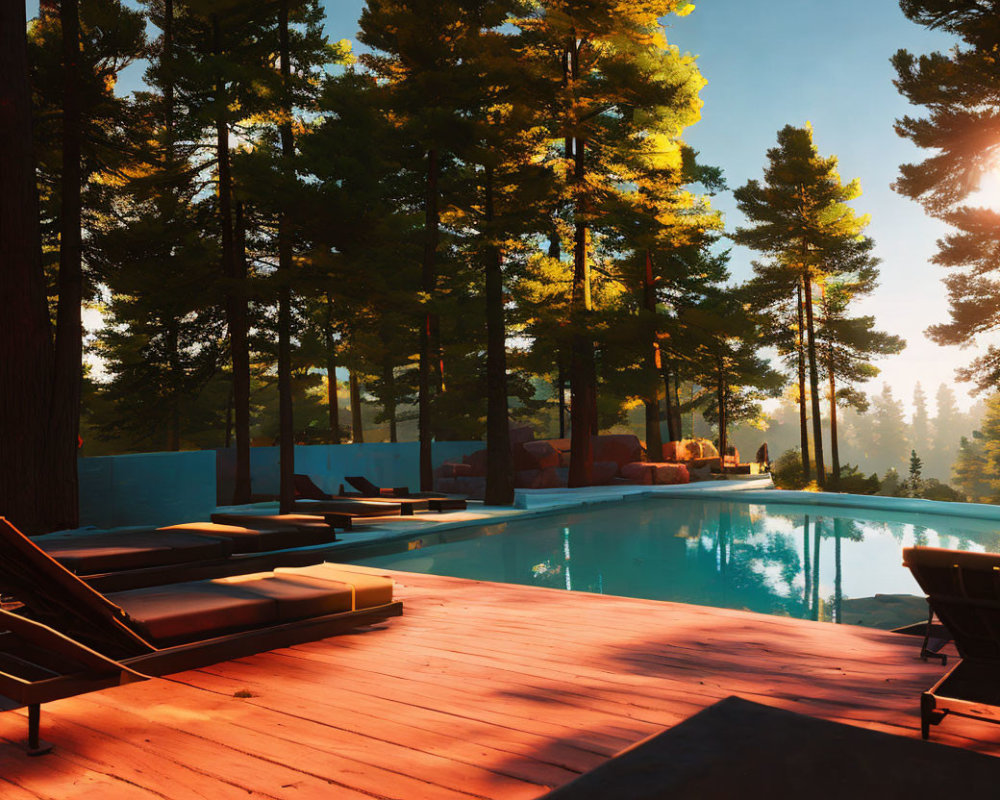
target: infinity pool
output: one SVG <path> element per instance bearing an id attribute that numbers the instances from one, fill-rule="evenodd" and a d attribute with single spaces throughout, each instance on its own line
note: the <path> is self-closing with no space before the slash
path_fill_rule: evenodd
<path id="1" fill-rule="evenodd" d="M 1000 522 L 830 507 L 648 497 L 638 501 L 606 504 L 488 526 L 474 534 L 462 533 L 459 540 L 420 548 L 417 541 L 408 545 L 419 549 L 365 558 L 358 563 L 390 569 L 749 610 L 779 615 L 890 628 L 920 620 L 927 613 L 921 590 L 901 563 L 901 548 L 915 544 L 1000 553 Z"/>

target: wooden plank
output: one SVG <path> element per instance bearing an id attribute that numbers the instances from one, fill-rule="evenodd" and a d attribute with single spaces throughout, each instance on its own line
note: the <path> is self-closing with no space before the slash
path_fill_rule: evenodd
<path id="1" fill-rule="evenodd" d="M 406 614 L 373 631 L 304 643 L 152 681 L 49 704 L 43 713 L 43 735 L 56 743 L 56 756 L 30 760 L 8 742 L 25 734 L 24 715 L 0 714 L 0 794 L 3 798 L 97 796 L 211 798 L 285 798 L 310 796 L 416 798 L 530 798 L 589 769 L 620 750 L 731 694 L 814 716 L 919 737 L 918 697 L 944 670 L 918 660 L 916 639 L 884 632 L 719 609 L 393 572 Z M 934 740 L 1000 755 L 1000 728 L 951 718 L 934 730 Z"/>

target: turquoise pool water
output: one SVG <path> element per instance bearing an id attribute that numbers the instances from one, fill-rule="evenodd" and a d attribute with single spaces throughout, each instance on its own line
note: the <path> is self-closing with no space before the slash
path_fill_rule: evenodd
<path id="1" fill-rule="evenodd" d="M 489 526 L 475 533 L 454 531 L 455 541 L 362 559 L 359 563 L 399 570 L 697 604 L 888 628 L 917 621 L 927 613 L 922 593 L 901 562 L 901 549 L 912 544 L 1000 552 L 1000 522 L 921 515 L 891 514 L 868 510 L 766 503 L 660 498 L 648 498 L 638 501 L 608 504 Z"/>

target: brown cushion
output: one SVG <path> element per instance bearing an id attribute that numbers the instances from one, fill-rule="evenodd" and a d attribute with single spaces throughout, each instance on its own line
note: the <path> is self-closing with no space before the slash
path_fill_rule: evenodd
<path id="1" fill-rule="evenodd" d="M 325 543 L 333 540 L 334 534 L 327 526 L 316 526 L 311 529 L 277 525 L 273 527 L 262 529 L 208 522 L 197 522 L 166 527 L 158 530 L 167 532 L 171 531 L 201 533 L 229 540 L 233 553 L 241 554 L 248 553 L 265 552 Z"/>
<path id="2" fill-rule="evenodd" d="M 359 567 L 327 563 L 295 568 L 277 568 L 274 573 L 280 577 L 290 576 L 303 577 L 346 584 L 353 588 L 355 608 L 360 609 L 386 604 L 392 601 L 394 581 L 390 577 Z"/>
<path id="3" fill-rule="evenodd" d="M 400 514 L 401 504 L 398 498 L 394 498 L 392 503 L 373 499 L 358 500 L 352 499 L 317 501 L 308 500 L 296 501 L 294 505 L 295 510 L 304 514 L 345 513 L 363 517 L 376 516 L 395 516 Z M 406 505 L 419 505 L 420 501 L 415 501 Z"/>
<path id="4" fill-rule="evenodd" d="M 219 579 L 215 583 L 224 583 L 275 601 L 278 621 L 290 621 L 352 610 L 353 596 L 352 586 L 346 583 L 290 573 L 277 575 L 273 573 L 256 574 Z"/>
<path id="5" fill-rule="evenodd" d="M 213 523 L 245 527 L 257 530 L 268 530 L 294 528 L 298 530 L 311 530 L 328 527 L 321 516 L 304 514 L 264 515 L 220 513 L 213 513 L 210 518 Z"/>
<path id="6" fill-rule="evenodd" d="M 226 558 L 232 553 L 232 547 L 228 539 L 190 534 L 169 535 L 153 531 L 82 535 L 47 539 L 39 542 L 44 551 L 75 573 L 87 575 L 102 572 L 186 563 L 196 561 Z"/>
<path id="7" fill-rule="evenodd" d="M 195 641 L 234 631 L 273 624 L 277 619 L 276 601 L 269 597 L 216 581 L 196 581 L 159 587 L 151 587 L 107 594 L 108 598 L 123 608 L 137 630 L 158 644 L 165 645 Z"/>

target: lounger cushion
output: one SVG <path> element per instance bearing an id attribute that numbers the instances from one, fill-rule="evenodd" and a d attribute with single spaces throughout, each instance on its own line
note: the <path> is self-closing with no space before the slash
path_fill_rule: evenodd
<path id="1" fill-rule="evenodd" d="M 393 580 L 389 577 L 363 568 L 327 563 L 317 565 L 294 568 L 277 568 L 274 573 L 280 577 L 291 575 L 335 582 L 353 586 L 355 608 L 360 609 L 381 605 L 392 602 L 393 588 Z"/>
<path id="2" fill-rule="evenodd" d="M 266 626 L 277 621 L 277 608 L 273 598 L 235 586 L 214 581 L 197 581 L 110 593 L 106 596 L 126 611 L 135 629 L 158 645 L 167 646 L 178 643 L 194 641 L 243 629 Z"/>
<path id="3" fill-rule="evenodd" d="M 330 500 L 324 501 L 302 500 L 295 503 L 295 510 L 305 514 L 346 513 L 361 517 L 396 515 L 400 514 L 400 504 L 396 498 L 391 502 L 384 502 L 375 500 L 346 499 L 342 500 Z"/>
<path id="4" fill-rule="evenodd" d="M 277 618 L 283 622 L 352 610 L 353 590 L 351 584 L 297 574 L 293 571 L 284 574 L 262 573 L 218 579 L 216 583 L 224 583 L 275 601 Z"/>
<path id="5" fill-rule="evenodd" d="M 318 526 L 312 529 L 304 529 L 291 526 L 277 526 L 261 529 L 207 522 L 197 522 L 171 526 L 159 529 L 161 531 L 210 535 L 229 540 L 232 547 L 232 552 L 238 554 L 264 552 L 321 544 L 332 540 L 332 533 Z"/>
<path id="6" fill-rule="evenodd" d="M 84 535 L 43 539 L 37 542 L 47 553 L 75 573 L 87 575 L 111 571 L 178 564 L 196 561 L 227 558 L 234 550 L 228 539 L 191 534 L 169 535 L 153 531 Z"/>
<path id="7" fill-rule="evenodd" d="M 265 515 L 218 513 L 213 513 L 210 518 L 213 523 L 238 526 L 250 528 L 255 530 L 270 531 L 276 528 L 283 529 L 292 528 L 302 531 L 318 531 L 328 527 L 321 516 L 304 514 Z"/>

